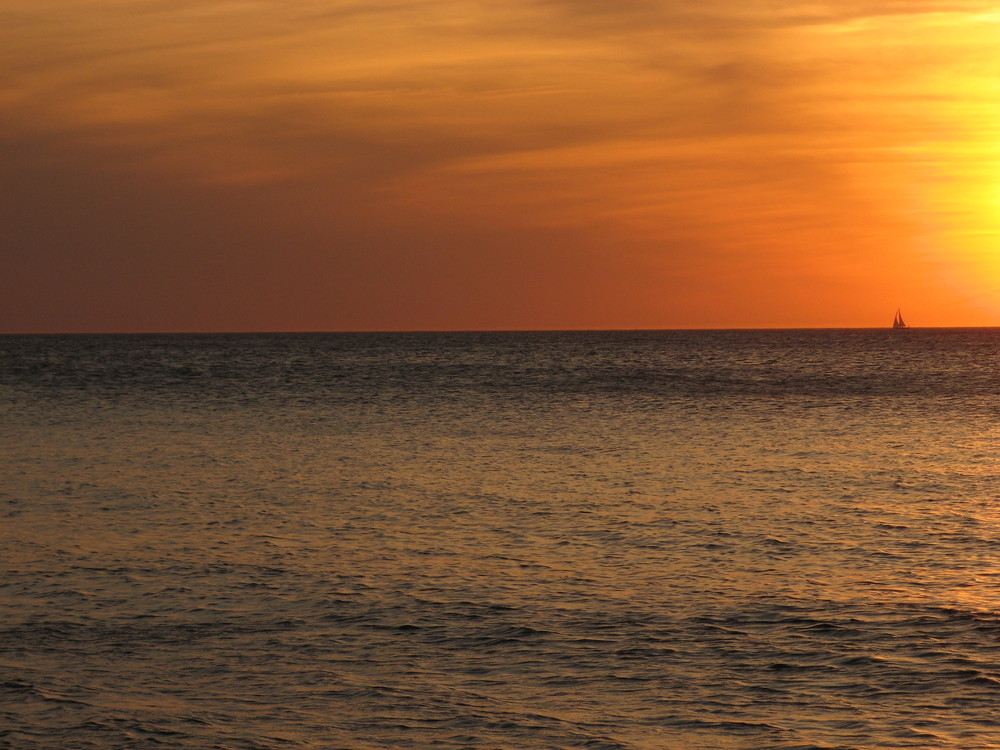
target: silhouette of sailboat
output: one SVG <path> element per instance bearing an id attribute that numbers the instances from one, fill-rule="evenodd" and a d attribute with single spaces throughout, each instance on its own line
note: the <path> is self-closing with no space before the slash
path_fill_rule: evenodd
<path id="1" fill-rule="evenodd" d="M 894 329 L 904 329 L 909 327 L 904 321 L 899 308 L 897 308 L 894 319 L 892 327 Z"/>

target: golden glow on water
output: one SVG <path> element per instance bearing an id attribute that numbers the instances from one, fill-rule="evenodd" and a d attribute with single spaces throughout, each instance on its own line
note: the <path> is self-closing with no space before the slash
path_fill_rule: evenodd
<path id="1" fill-rule="evenodd" d="M 293 739 L 304 748 L 425 746 L 522 750 L 609 744 L 621 748 L 888 747 L 919 742 L 949 750 L 1000 744 L 993 718 L 998 636 L 996 371 L 1000 363 L 1000 330 L 788 331 L 80 337 L 7 337 L 0 348 L 0 388 L 9 398 L 0 453 L 0 555 L 4 568 L 0 614 L 0 726 L 29 750 L 87 740 L 117 748 L 145 736 L 167 737 L 172 748 L 245 747 Z"/>

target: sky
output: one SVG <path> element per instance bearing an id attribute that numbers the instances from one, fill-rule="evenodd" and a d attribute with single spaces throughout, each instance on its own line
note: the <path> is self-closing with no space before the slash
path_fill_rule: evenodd
<path id="1" fill-rule="evenodd" d="M 0 332 L 455 330 L 889 326 L 897 306 L 914 326 L 1000 325 L 1000 14 L 992 0 L 261 0 L 0 0 Z"/>

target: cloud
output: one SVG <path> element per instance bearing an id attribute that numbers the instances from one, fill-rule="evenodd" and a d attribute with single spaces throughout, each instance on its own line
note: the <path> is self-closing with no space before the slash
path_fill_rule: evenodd
<path id="1" fill-rule="evenodd" d="M 768 29 L 841 23 L 845 21 L 894 15 L 911 16 L 948 13 L 952 14 L 989 13 L 995 8 L 986 0 L 834 0 L 826 2 L 789 2 L 785 0 L 705 0 L 695 3 L 678 0 L 624 0 L 614 3 L 606 3 L 599 0 L 531 0 L 536 7 L 556 15 L 566 24 L 576 28 L 583 27 L 615 34 L 625 31 L 645 33 L 668 30 L 684 32 L 742 31 L 748 33 Z"/>
<path id="2" fill-rule="evenodd" d="M 841 227 L 845 215 L 865 216 L 869 237 L 905 236 L 905 218 L 923 184 L 914 165 L 980 158 L 997 114 L 984 61 L 995 57 L 995 25 L 979 2 L 686 2 L 563 0 L 226 1 L 95 0 L 18 1 L 0 10 L 0 145 L 22 157 L 6 178 L 11 193 L 25 183 L 20 209 L 68 226 L 81 218 L 65 205 L 88 179 L 121 196 L 121 209 L 147 216 L 121 244 L 141 244 L 144 232 L 191 245 L 190 234 L 173 228 L 181 195 L 196 196 L 217 218 L 220 266 L 237 262 L 220 238 L 230 233 L 263 257 L 272 257 L 242 220 L 268 237 L 288 233 L 305 268 L 329 251 L 326 268 L 374 279 L 374 268 L 436 257 L 469 269 L 503 265 L 495 256 L 470 265 L 460 247 L 503 253 L 486 235 L 502 230 L 541 253 L 563 258 L 569 245 L 588 247 L 584 267 L 609 275 L 598 247 L 617 248 L 634 270 L 686 253 L 685 269 L 707 267 L 690 259 L 744 256 L 776 259 L 798 242 L 841 257 L 833 239 L 846 247 L 874 247 L 861 230 Z M 30 224 L 22 222 L 21 247 L 30 245 Z M 49 186 L 32 183 L 31 174 L 50 174 Z M 380 260 L 358 260 L 365 246 Z M 250 207 L 234 222 L 235 204 Z M 155 240 L 162 256 L 171 241 Z"/>
<path id="3" fill-rule="evenodd" d="M 894 23 L 894 39 L 872 56 L 866 30 L 834 35 L 817 28 L 858 18 L 983 10 L 982 2 L 896 2 L 782 3 L 715 0 L 699 3 L 628 0 L 612 4 L 588 0 L 329 2 L 195 2 L 55 0 L 57 7 L 25 3 L 8 6 L 8 32 L 0 32 L 7 72 L 0 98 L 0 133 L 13 137 L 50 135 L 54 148 L 118 144 L 122 168 L 148 168 L 213 182 L 312 180 L 339 175 L 363 188 L 417 172 L 529 151 L 619 143 L 774 133 L 793 139 L 799 151 L 844 127 L 869 97 L 939 95 L 919 88 L 916 71 L 977 54 L 947 46 L 935 55 L 926 34 L 906 41 L 907 30 Z M 920 118 L 910 118 L 916 137 L 922 137 Z M 903 128 L 903 117 L 878 127 Z"/>

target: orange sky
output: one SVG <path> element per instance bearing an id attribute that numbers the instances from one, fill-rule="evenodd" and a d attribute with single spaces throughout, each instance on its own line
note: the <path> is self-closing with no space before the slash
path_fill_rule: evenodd
<path id="1" fill-rule="evenodd" d="M 980 0 L 614 0 L 0 0 L 0 332 L 882 326 L 900 305 L 915 326 L 1000 325 L 1000 11 Z"/>

